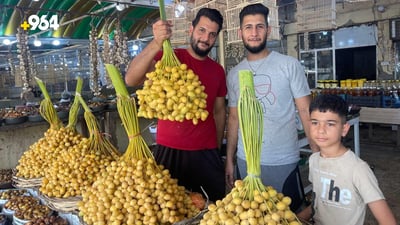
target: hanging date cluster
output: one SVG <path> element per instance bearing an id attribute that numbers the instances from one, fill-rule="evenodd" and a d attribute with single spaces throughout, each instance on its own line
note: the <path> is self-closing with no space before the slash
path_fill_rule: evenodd
<path id="1" fill-rule="evenodd" d="M 10 54 L 8 57 L 8 63 L 10 68 L 10 72 L 13 77 L 15 76 L 15 67 L 12 55 Z"/>
<path id="2" fill-rule="evenodd" d="M 93 26 L 92 28 L 89 35 L 90 42 L 89 40 L 89 44 L 90 64 L 90 72 L 91 70 L 90 76 L 90 80 L 89 85 L 91 90 L 95 96 L 101 95 L 100 94 L 100 84 L 99 75 L 98 64 L 99 64 L 97 55 L 98 51 L 97 36 L 97 32 L 96 30 Z"/>
<path id="3" fill-rule="evenodd" d="M 29 85 L 31 82 L 32 77 L 36 76 L 36 72 L 33 60 L 33 58 L 29 50 L 28 41 L 28 37 L 27 32 L 20 28 L 18 28 L 16 36 L 17 38 L 17 48 L 19 63 L 19 68 L 23 85 L 23 90 L 24 90 L 28 89 Z"/>
<path id="4" fill-rule="evenodd" d="M 103 36 L 103 51 L 102 53 L 103 65 L 105 68 L 105 64 L 113 64 L 113 62 L 112 58 L 113 54 L 111 45 L 110 41 L 109 32 L 107 29 L 105 29 L 102 36 Z M 108 88 L 113 88 L 113 86 L 109 76 L 105 76 L 104 78 L 106 83 L 105 86 Z M 108 27 L 108 23 L 107 26 L 105 27 Z M 106 69 L 105 70 L 106 72 Z"/>
<path id="5" fill-rule="evenodd" d="M 116 25 L 116 27 L 114 31 L 114 40 L 113 53 L 114 51 L 116 57 L 114 59 L 114 65 L 120 68 L 125 67 L 125 71 L 126 71 L 129 60 L 128 54 L 127 39 L 124 32 L 122 32 L 121 26 L 119 20 Z"/>
<path id="6" fill-rule="evenodd" d="M 127 42 L 127 38 L 124 32 L 122 32 L 121 25 L 119 21 L 117 21 L 115 27 L 114 33 L 113 40 L 110 39 L 110 34 L 107 29 L 103 33 L 103 44 L 104 42 L 103 51 L 103 64 L 112 64 L 119 68 L 122 71 L 126 71 L 129 60 Z M 105 76 L 104 78 L 106 82 L 106 88 L 113 88 L 113 86 L 109 76 Z"/>

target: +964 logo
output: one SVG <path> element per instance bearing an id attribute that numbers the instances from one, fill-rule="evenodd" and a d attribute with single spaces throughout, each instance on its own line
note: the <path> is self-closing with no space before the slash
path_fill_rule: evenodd
<path id="1" fill-rule="evenodd" d="M 49 17 L 50 16 L 45 15 L 39 16 L 35 14 L 34 15 L 30 15 L 28 18 L 28 21 L 24 21 L 21 25 L 21 27 L 25 30 L 29 29 L 31 30 L 35 30 L 46 31 L 50 29 L 57 30 L 59 26 L 58 19 L 58 15 L 53 15 Z"/>

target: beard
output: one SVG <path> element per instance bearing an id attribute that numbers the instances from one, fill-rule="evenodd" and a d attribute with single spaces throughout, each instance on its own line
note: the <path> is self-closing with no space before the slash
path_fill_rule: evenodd
<path id="1" fill-rule="evenodd" d="M 256 54 L 260 52 L 266 48 L 266 45 L 267 41 L 265 38 L 261 44 L 257 46 L 253 46 L 253 47 L 251 46 L 243 40 L 244 47 L 251 53 L 254 54 Z"/>
<path id="2" fill-rule="evenodd" d="M 213 47 L 208 44 L 209 43 L 201 42 L 193 38 L 193 34 L 190 38 L 190 44 L 194 52 L 201 57 L 203 57 L 208 56 L 208 55 L 212 48 Z M 207 44 L 209 47 L 206 49 L 200 49 L 198 46 L 199 43 Z"/>

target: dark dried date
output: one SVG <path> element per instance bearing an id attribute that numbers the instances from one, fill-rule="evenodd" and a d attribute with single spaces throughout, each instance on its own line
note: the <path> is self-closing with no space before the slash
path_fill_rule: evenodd
<path id="1" fill-rule="evenodd" d="M 68 222 L 64 219 L 59 216 L 47 216 L 49 217 L 36 218 L 25 224 L 28 225 L 68 225 Z"/>

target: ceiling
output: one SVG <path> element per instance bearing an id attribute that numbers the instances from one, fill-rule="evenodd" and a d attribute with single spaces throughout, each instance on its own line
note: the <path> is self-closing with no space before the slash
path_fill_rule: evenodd
<path id="1" fill-rule="evenodd" d="M 58 48 L 51 46 L 50 41 L 56 38 L 61 41 L 61 47 L 68 47 L 76 43 L 81 44 L 89 38 L 89 33 L 92 27 L 96 29 L 100 39 L 102 39 L 101 35 L 107 30 L 110 34 L 110 38 L 113 39 L 113 33 L 118 23 L 129 40 L 135 40 L 143 37 L 143 31 L 159 17 L 158 0 L 54 0 L 0 0 L 0 52 L 11 51 L 16 49 L 15 45 L 7 46 L 2 43 L 2 39 L 8 38 L 15 44 L 17 30 L 25 20 L 26 22 L 31 15 L 37 15 L 39 18 L 45 15 L 47 20 L 56 15 L 59 26 L 56 30 L 52 29 L 40 30 L 37 27 L 35 30 L 27 29 L 28 37 L 33 38 L 38 38 L 45 41 L 41 49 L 52 48 Z M 123 6 L 121 11 L 117 10 L 117 6 Z M 165 4 L 172 4 L 167 0 Z"/>
<path id="2" fill-rule="evenodd" d="M 58 22 L 60 26 L 57 30 L 49 29 L 47 31 L 33 30 L 29 30 L 29 35 L 35 35 L 46 38 L 62 38 L 87 39 L 89 34 L 90 29 L 93 25 L 100 35 L 106 28 L 111 32 L 118 20 L 121 24 L 122 29 L 130 39 L 134 39 L 138 38 L 145 27 L 159 16 L 158 3 L 151 0 L 142 0 L 132 1 L 128 0 L 116 1 L 72 0 L 0 0 L 0 36 L 15 36 L 18 27 L 31 15 L 36 15 L 40 16 L 45 15 L 49 18 L 54 15 L 58 15 Z M 115 6 L 118 5 L 125 5 L 125 9 L 118 11 Z"/>

